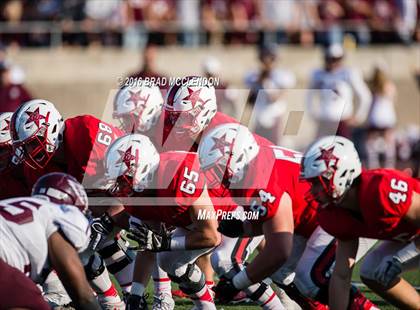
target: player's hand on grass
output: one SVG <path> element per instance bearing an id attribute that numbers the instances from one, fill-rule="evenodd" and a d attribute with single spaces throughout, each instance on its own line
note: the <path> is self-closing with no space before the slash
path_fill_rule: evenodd
<path id="1" fill-rule="evenodd" d="M 126 310 L 148 310 L 146 299 L 144 296 L 140 296 L 133 294 L 129 294 L 126 300 Z"/>
<path id="2" fill-rule="evenodd" d="M 239 291 L 234 285 L 231 279 L 228 279 L 224 277 L 222 277 L 217 285 L 213 289 L 216 295 L 216 298 L 219 302 L 224 303 L 228 303 L 233 300 L 235 296 L 239 293 L 240 289 Z"/>
<path id="3" fill-rule="evenodd" d="M 130 230 L 127 237 L 133 240 L 138 243 L 137 250 L 141 251 L 145 251 L 145 250 L 154 252 L 169 251 L 171 238 L 169 231 L 162 227 L 160 232 L 156 232 L 150 229 L 146 224 L 142 223 L 135 222 L 131 222 Z"/>

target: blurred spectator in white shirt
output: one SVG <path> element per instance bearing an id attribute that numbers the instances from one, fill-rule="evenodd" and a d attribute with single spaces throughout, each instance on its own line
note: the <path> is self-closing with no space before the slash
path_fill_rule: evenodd
<path id="1" fill-rule="evenodd" d="M 390 79 L 383 65 L 379 65 L 374 68 L 373 76 L 370 81 L 370 86 L 373 96 L 372 104 L 368 118 L 368 131 L 365 143 L 365 148 L 367 156 L 367 168 L 372 169 L 381 167 L 394 168 L 396 161 L 396 144 L 394 128 L 396 126 L 397 118 L 394 103 L 397 93 L 396 86 Z"/>
<path id="2" fill-rule="evenodd" d="M 85 5 L 85 11 L 86 19 L 84 20 L 83 27 L 88 34 L 88 39 L 90 43 L 100 43 L 107 46 L 112 45 L 120 45 L 119 27 L 122 25 L 123 17 L 123 2 L 116 0 L 109 0 L 105 1 L 99 0 L 88 0 Z M 105 25 L 105 29 L 99 34 L 95 32 L 96 24 L 101 24 Z"/>
<path id="3" fill-rule="evenodd" d="M 324 52 L 325 67 L 315 70 L 312 74 L 308 88 L 307 101 L 307 108 L 312 117 L 318 122 L 318 136 L 322 136 L 334 134 L 350 137 L 352 127 L 362 125 L 366 120 L 370 107 L 372 96 L 361 74 L 357 71 L 343 65 L 344 51 L 341 45 L 336 44 L 328 47 Z M 356 97 L 359 105 L 355 111 L 354 107 L 354 97 Z"/>
<path id="4" fill-rule="evenodd" d="M 288 43 L 290 32 L 293 31 L 293 26 L 295 22 L 296 12 L 297 8 L 294 0 L 284 0 L 282 1 L 274 0 L 259 1 L 259 8 L 261 17 L 261 21 L 263 29 L 263 43 L 267 44 L 275 42 L 278 43 Z"/>
<path id="5" fill-rule="evenodd" d="M 417 4 L 415 0 L 396 0 L 397 5 L 399 13 L 399 17 L 397 20 L 397 24 L 396 26 L 399 37 L 401 41 L 408 44 L 412 41 L 413 35 L 415 31 L 418 17 Z"/>
<path id="6" fill-rule="evenodd" d="M 263 46 L 259 51 L 260 68 L 247 74 L 245 78 L 245 84 L 250 90 L 249 103 L 253 105 L 252 123 L 255 123 L 255 132 L 260 135 L 270 140 L 276 144 L 280 144 L 281 135 L 282 119 L 287 109 L 285 98 L 285 89 L 292 88 L 296 85 L 296 77 L 290 70 L 275 68 L 275 63 L 277 56 L 277 46 Z"/>
<path id="7" fill-rule="evenodd" d="M 177 11 L 176 13 L 178 25 L 180 28 L 180 39 L 181 43 L 185 46 L 197 46 L 200 41 L 199 31 L 200 21 L 200 1 L 182 0 L 178 0 L 176 4 Z"/>

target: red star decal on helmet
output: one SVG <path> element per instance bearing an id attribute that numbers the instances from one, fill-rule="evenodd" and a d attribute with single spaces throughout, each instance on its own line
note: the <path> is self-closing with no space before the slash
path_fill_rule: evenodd
<path id="1" fill-rule="evenodd" d="M 227 142 L 226 139 L 226 132 L 225 134 L 220 137 L 221 138 L 211 137 L 213 139 L 214 143 L 214 144 L 211 150 L 209 151 L 212 151 L 217 149 L 222 153 L 220 154 L 225 154 L 225 147 L 228 147 L 230 150 L 231 144 L 232 143 Z"/>
<path id="2" fill-rule="evenodd" d="M 126 151 L 118 150 L 119 153 L 121 157 L 120 158 L 117 163 L 124 163 L 128 169 L 129 168 L 130 168 L 132 159 L 133 160 L 137 160 L 138 158 L 138 153 L 136 150 L 136 155 L 133 155 L 132 152 L 132 147 L 130 146 Z"/>
<path id="3" fill-rule="evenodd" d="M 0 129 L 1 131 L 5 131 L 10 130 L 10 121 L 9 120 L 5 120 L 6 124 L 6 126 L 4 128 Z"/>
<path id="4" fill-rule="evenodd" d="M 27 124 L 33 122 L 37 125 L 38 129 L 40 124 L 39 124 L 41 119 L 42 119 L 46 120 L 46 116 L 41 115 L 39 112 L 39 107 L 37 107 L 35 111 L 31 112 L 25 111 L 25 113 L 29 116 L 25 124 Z"/>
<path id="5" fill-rule="evenodd" d="M 325 163 L 328 168 L 330 166 L 330 162 L 334 161 L 336 162 L 338 161 L 338 157 L 337 157 L 333 154 L 334 148 L 334 146 L 333 146 L 328 149 L 323 149 L 322 147 L 320 148 L 321 154 L 320 156 L 315 159 L 318 160 L 324 160 Z"/>
<path id="6" fill-rule="evenodd" d="M 136 92 L 134 91 L 130 91 L 129 89 L 129 96 L 130 96 L 127 101 L 132 101 L 135 105 L 136 106 L 137 106 L 139 101 L 140 101 L 145 99 L 141 97 L 141 90 Z"/>
<path id="7" fill-rule="evenodd" d="M 192 88 L 188 87 L 187 89 L 189 93 L 188 96 L 187 96 L 181 100 L 188 100 L 191 102 L 192 106 L 193 110 L 194 109 L 197 102 L 202 102 L 202 100 L 199 95 L 200 95 L 201 89 L 201 88 L 195 91 Z"/>

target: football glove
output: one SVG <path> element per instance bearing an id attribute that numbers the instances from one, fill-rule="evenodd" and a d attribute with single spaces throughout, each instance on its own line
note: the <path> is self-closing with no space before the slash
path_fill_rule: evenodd
<path id="1" fill-rule="evenodd" d="M 126 236 L 138 243 L 137 250 L 142 251 L 146 251 L 144 250 L 155 252 L 170 251 L 170 247 L 171 237 L 169 231 L 162 226 L 160 232 L 156 232 L 150 229 L 146 224 L 142 223 L 132 222 L 129 232 Z"/>
<path id="2" fill-rule="evenodd" d="M 219 222 L 219 224 L 218 231 L 224 235 L 228 237 L 234 238 L 242 236 L 244 232 L 243 225 L 243 221 L 242 221 L 238 219 L 234 219 L 230 220 L 223 220 Z"/>
<path id="3" fill-rule="evenodd" d="M 402 273 L 402 269 L 400 260 L 394 256 L 386 256 L 382 261 L 376 269 L 374 273 L 374 277 L 376 281 L 385 287 L 389 287 L 396 278 Z"/>
<path id="4" fill-rule="evenodd" d="M 147 302 L 145 296 L 139 296 L 134 294 L 130 294 L 127 296 L 126 303 L 126 310 L 148 310 Z"/>
<path id="5" fill-rule="evenodd" d="M 114 225 L 114 222 L 112 218 L 105 212 L 102 216 L 98 218 L 94 218 L 91 222 L 91 237 L 90 246 L 92 250 L 96 250 L 101 242 L 106 239 L 113 229 Z"/>
<path id="6" fill-rule="evenodd" d="M 212 289 L 215 293 L 217 300 L 221 303 L 227 304 L 228 303 L 233 300 L 236 295 L 241 291 L 237 289 L 234 285 L 231 279 L 227 279 L 226 277 L 221 277 L 219 283 Z"/>

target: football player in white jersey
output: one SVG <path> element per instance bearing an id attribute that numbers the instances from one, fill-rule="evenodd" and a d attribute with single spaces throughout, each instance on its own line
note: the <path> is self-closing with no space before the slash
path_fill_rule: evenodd
<path id="1" fill-rule="evenodd" d="M 87 248 L 90 239 L 90 229 L 88 221 L 84 213 L 87 211 L 87 196 L 82 186 L 71 176 L 61 173 L 53 173 L 41 177 L 34 186 L 32 196 L 7 199 L 0 202 L 0 258 L 9 265 L 24 273 L 36 283 L 42 283 L 53 268 L 61 280 L 77 309 L 100 309 L 99 305 L 94 296 L 88 282 L 78 254 L 82 252 Z M 65 202 L 65 204 L 56 204 L 55 201 Z"/>

